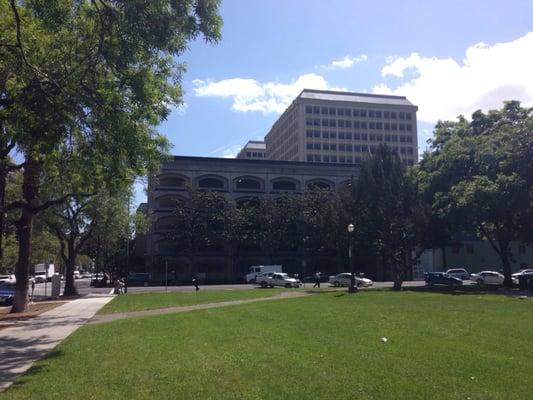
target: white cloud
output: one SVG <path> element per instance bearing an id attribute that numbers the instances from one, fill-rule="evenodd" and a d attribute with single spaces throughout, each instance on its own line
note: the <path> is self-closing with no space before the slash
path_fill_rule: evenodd
<path id="1" fill-rule="evenodd" d="M 375 86 L 372 91 L 376 93 L 405 95 L 410 101 L 419 106 L 418 118 L 422 121 L 435 123 L 438 119 L 454 119 L 460 114 L 468 116 L 477 109 L 487 110 L 501 107 L 504 100 L 518 99 L 526 106 L 533 106 L 533 31 L 513 41 L 491 45 L 479 43 L 467 48 L 463 62 L 459 63 L 452 59 L 441 59 L 434 57 L 426 57 L 414 52 L 407 57 L 389 58 L 381 73 L 384 78 L 395 77 L 404 80 L 397 87 L 384 83 Z"/>
<path id="2" fill-rule="evenodd" d="M 302 75 L 292 82 L 287 84 L 283 83 L 271 82 L 261 83 L 253 79 L 234 78 L 218 81 L 206 81 L 197 79 L 192 82 L 194 86 L 193 90 L 196 95 L 202 97 L 212 97 L 229 98 L 233 99 L 232 110 L 241 112 L 258 111 L 265 114 L 270 113 L 274 113 L 281 114 L 290 104 L 304 88 L 311 89 L 323 89 L 321 90 L 333 89 L 321 75 L 311 73 Z"/>
<path id="3" fill-rule="evenodd" d="M 204 155 L 207 157 L 214 157 L 231 158 L 235 158 L 236 156 L 243 146 L 238 144 L 231 144 L 229 145 L 225 145 L 215 149 Z"/>
<path id="4" fill-rule="evenodd" d="M 350 68 L 355 64 L 357 64 L 367 60 L 367 55 L 363 54 L 358 56 L 353 57 L 347 56 L 339 60 L 335 60 L 330 63 L 330 64 L 322 66 L 322 68 L 326 69 L 326 70 L 337 69 L 345 69 Z"/>

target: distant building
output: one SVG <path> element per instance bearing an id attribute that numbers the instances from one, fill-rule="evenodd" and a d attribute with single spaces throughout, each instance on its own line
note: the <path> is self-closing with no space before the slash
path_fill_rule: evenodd
<path id="1" fill-rule="evenodd" d="M 258 141 L 250 140 L 239 152 L 236 157 L 240 159 L 266 159 L 266 145 L 264 141 Z"/>
<path id="2" fill-rule="evenodd" d="M 406 165 L 413 165 L 418 159 L 417 142 L 417 120 L 416 113 L 418 108 L 402 96 L 396 96 L 343 92 L 304 89 L 274 124 L 266 136 L 266 159 L 277 160 L 350 164 L 359 164 L 364 157 L 372 154 L 380 143 L 385 143 L 397 153 Z"/>

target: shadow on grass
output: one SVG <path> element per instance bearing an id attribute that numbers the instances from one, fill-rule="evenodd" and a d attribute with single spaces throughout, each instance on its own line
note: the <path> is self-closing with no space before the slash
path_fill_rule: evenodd
<path id="1" fill-rule="evenodd" d="M 449 295 L 488 295 L 492 294 L 509 295 L 518 295 L 518 291 L 513 289 L 504 289 L 497 286 L 468 285 L 452 288 L 453 287 L 443 286 L 430 286 L 408 287 L 402 287 L 402 291 L 431 293 L 437 293 Z M 387 289 L 390 291 L 395 291 L 392 289 Z"/>

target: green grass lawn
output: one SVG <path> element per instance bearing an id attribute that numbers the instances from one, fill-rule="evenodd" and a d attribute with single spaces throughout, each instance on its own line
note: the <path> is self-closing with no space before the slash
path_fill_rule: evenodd
<path id="1" fill-rule="evenodd" d="M 459 295 L 417 292 L 364 291 L 353 296 L 342 292 L 318 294 L 306 297 L 151 317 L 122 320 L 109 323 L 84 326 L 68 338 L 47 358 L 39 362 L 0 397 L 6 399 L 329 399 L 533 399 L 533 301 L 490 294 L 480 295 Z"/>
<path id="2" fill-rule="evenodd" d="M 220 302 L 226 301 L 252 299 L 264 297 L 268 297 L 280 294 L 285 289 L 267 289 L 255 288 L 257 289 L 213 290 L 206 290 L 182 292 L 175 291 L 165 292 L 130 293 L 125 295 L 117 296 L 98 312 L 100 314 L 105 314 L 162 308 Z"/>

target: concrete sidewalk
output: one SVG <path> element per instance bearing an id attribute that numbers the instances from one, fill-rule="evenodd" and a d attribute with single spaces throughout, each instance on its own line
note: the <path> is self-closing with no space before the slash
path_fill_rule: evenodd
<path id="1" fill-rule="evenodd" d="M 18 323 L 14 326 L 0 330 L 0 391 L 4 390 L 13 383 L 16 377 L 30 368 L 33 362 L 43 357 L 59 343 L 83 324 L 93 317 L 98 310 L 111 300 L 114 296 L 109 296 L 88 297 L 74 300 L 38 316 Z"/>

